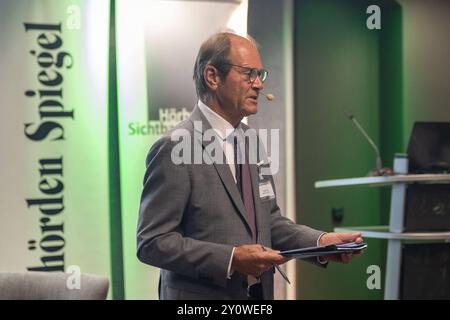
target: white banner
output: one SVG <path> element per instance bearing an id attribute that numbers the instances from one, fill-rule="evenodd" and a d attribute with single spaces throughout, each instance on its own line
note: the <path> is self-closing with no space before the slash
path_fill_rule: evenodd
<path id="1" fill-rule="evenodd" d="M 109 209 L 108 189 L 107 108 L 108 19 L 109 1 L 105 0 L 19 0 L 11 1 L 1 0 L 0 5 L 0 40 L 2 51 L 0 58 L 0 169 L 1 184 L 0 203 L 0 271 L 65 271 L 71 265 L 79 266 L 81 272 L 99 274 L 110 277 Z"/>

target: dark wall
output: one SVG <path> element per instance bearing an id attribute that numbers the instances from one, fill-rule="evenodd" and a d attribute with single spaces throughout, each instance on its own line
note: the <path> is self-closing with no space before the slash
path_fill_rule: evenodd
<path id="1" fill-rule="evenodd" d="M 380 36 L 379 31 L 366 29 L 366 8 L 370 3 L 363 1 L 295 1 L 295 84 L 297 191 L 298 222 L 331 232 L 335 226 L 381 225 L 380 200 L 380 190 L 363 186 L 322 189 L 314 189 L 314 181 L 365 176 L 375 165 L 375 156 L 373 151 L 354 126 L 344 115 L 344 111 L 354 114 L 376 143 L 380 143 Z M 303 262 L 298 265 L 298 295 L 300 299 L 318 298 L 323 299 L 348 299 L 352 298 L 369 299 L 378 299 L 382 297 L 382 290 L 369 290 L 366 285 L 368 275 L 366 271 L 368 266 L 377 265 L 384 270 L 384 243 L 378 240 L 365 239 L 370 247 L 362 257 L 357 258 L 351 265 L 330 264 L 325 271 Z M 344 216 L 341 222 L 333 221 L 332 214 L 333 207 Z"/>

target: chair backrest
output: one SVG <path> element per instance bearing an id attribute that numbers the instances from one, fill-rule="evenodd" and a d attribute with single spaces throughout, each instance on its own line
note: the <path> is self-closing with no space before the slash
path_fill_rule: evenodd
<path id="1" fill-rule="evenodd" d="M 80 274 L 79 289 L 68 277 L 74 277 L 70 274 L 61 272 L 0 272 L 0 300 L 99 300 L 106 299 L 109 287 L 109 280 L 105 277 L 96 275 L 84 274 Z"/>

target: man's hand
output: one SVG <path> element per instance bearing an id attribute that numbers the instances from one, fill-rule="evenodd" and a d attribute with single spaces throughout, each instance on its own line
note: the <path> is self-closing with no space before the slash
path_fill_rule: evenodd
<path id="1" fill-rule="evenodd" d="M 245 245 L 237 247 L 235 249 L 232 262 L 231 269 L 245 275 L 251 275 L 255 277 L 259 277 L 262 273 L 272 268 L 274 264 L 278 265 L 287 262 L 291 258 L 286 258 L 280 255 L 278 251 L 273 250 L 269 248 L 264 248 L 267 250 L 263 252 L 262 246 L 258 244 L 252 245 Z"/>
<path id="2" fill-rule="evenodd" d="M 339 244 L 351 242 L 363 242 L 361 235 L 361 233 L 326 233 L 320 238 L 319 243 L 320 246 L 324 246 L 334 244 Z M 342 263 L 349 263 L 352 259 L 354 255 L 360 255 L 362 254 L 361 250 L 353 253 L 345 253 L 338 255 L 339 254 L 333 255 L 328 255 L 321 258 L 326 260 L 331 261 Z"/>

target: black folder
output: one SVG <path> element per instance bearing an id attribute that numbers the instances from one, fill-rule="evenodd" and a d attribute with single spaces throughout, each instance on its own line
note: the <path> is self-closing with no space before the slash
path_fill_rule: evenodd
<path id="1" fill-rule="evenodd" d="M 320 256 L 353 252 L 362 250 L 367 248 L 367 244 L 363 242 L 358 243 L 356 242 L 350 242 L 352 243 L 347 243 L 336 245 L 331 245 L 314 247 L 310 247 L 291 250 L 283 251 L 279 253 L 284 256 L 298 259 L 302 259 Z"/>

